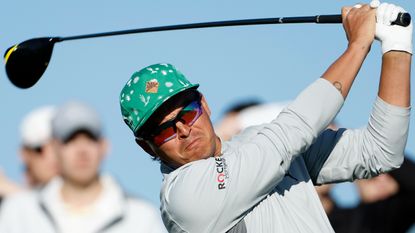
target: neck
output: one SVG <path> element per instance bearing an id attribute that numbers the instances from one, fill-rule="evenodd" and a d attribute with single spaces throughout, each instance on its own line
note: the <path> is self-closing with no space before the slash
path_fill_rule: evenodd
<path id="1" fill-rule="evenodd" d="M 98 177 L 87 184 L 81 184 L 65 180 L 63 185 L 61 191 L 62 198 L 65 203 L 73 207 L 82 207 L 87 206 L 94 202 L 98 197 L 102 190 L 102 185 Z"/>
<path id="2" fill-rule="evenodd" d="M 214 154 L 214 157 L 220 156 L 221 154 L 221 149 L 222 151 L 221 146 L 222 143 L 221 140 L 217 135 L 215 141 L 216 142 L 216 146 Z"/>

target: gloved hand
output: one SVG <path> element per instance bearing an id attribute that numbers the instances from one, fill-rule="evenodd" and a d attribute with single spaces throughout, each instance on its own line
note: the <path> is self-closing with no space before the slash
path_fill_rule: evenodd
<path id="1" fill-rule="evenodd" d="M 376 18 L 376 28 L 375 39 L 381 41 L 382 50 L 382 54 L 391 51 L 404 51 L 412 54 L 412 37 L 413 29 L 412 22 L 406 27 L 395 25 L 390 24 L 398 17 L 398 13 L 402 13 L 407 12 L 401 7 L 393 4 L 383 3 L 379 5 L 379 0 L 373 0 L 370 5 L 373 9 L 377 7 Z"/>

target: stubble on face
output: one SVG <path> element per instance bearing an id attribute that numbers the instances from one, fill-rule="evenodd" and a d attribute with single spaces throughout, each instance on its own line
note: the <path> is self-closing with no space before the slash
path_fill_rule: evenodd
<path id="1" fill-rule="evenodd" d="M 192 126 L 182 126 L 186 128 L 182 132 L 179 128 L 175 138 L 163 144 L 159 147 L 152 145 L 153 149 L 163 162 L 177 167 L 190 162 L 211 157 L 217 155 L 220 151 L 220 146 L 218 151 L 218 144 L 220 145 L 220 141 L 215 133 L 210 119 L 209 112 L 206 101 L 202 97 L 202 114 Z M 189 98 L 181 98 L 181 101 L 177 101 L 176 104 L 164 108 L 162 113 L 159 113 L 158 121 L 158 125 L 175 118 L 180 111 L 184 106 L 186 102 Z"/>

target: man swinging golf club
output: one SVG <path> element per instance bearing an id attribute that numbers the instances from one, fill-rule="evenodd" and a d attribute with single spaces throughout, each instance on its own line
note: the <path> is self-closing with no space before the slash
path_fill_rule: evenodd
<path id="1" fill-rule="evenodd" d="M 308 87 L 271 122 L 246 129 L 228 142 L 221 141 L 214 132 L 210 118 L 210 112 L 206 99 L 197 89 L 198 85 L 190 82 L 170 64 L 155 64 L 134 73 L 121 92 L 120 101 L 123 119 L 133 132 L 137 142 L 142 148 L 161 163 L 161 170 L 164 176 L 161 192 L 161 210 L 164 223 L 170 232 L 263 232 L 267 233 L 284 232 L 333 232 L 313 186 L 317 184 L 332 183 L 372 177 L 399 167 L 403 160 L 403 154 L 408 134 L 410 107 L 410 67 L 412 51 L 412 24 L 407 27 L 395 26 L 390 23 L 403 8 L 385 3 L 372 5 L 358 5 L 342 8 L 343 24 L 348 40 L 348 48 L 328 69 L 322 76 Z M 338 113 L 367 54 L 375 37 L 382 43 L 382 68 L 379 89 L 368 124 L 362 129 L 324 130 Z"/>

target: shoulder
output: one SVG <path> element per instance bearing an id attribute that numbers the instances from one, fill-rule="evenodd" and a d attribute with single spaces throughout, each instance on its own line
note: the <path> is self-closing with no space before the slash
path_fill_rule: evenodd
<path id="1" fill-rule="evenodd" d="M 200 160 L 188 163 L 178 168 L 169 174 L 165 176 L 162 185 L 161 196 L 170 196 L 173 194 L 179 194 L 180 197 L 182 194 L 187 195 L 191 188 L 199 186 L 201 182 L 204 182 L 210 179 L 205 179 L 216 174 L 215 167 L 216 162 L 214 156 L 209 158 Z"/>
<path id="2" fill-rule="evenodd" d="M 151 203 L 145 200 L 136 197 L 128 196 L 126 199 L 127 207 L 126 205 L 127 211 L 127 215 L 126 216 L 130 226 L 134 226 L 134 231 L 138 230 L 144 232 L 165 232 L 164 226 L 162 222 L 160 211 Z"/>
<path id="3" fill-rule="evenodd" d="M 128 195 L 126 198 L 126 202 L 129 209 L 132 211 L 139 213 L 139 212 L 148 213 L 157 213 L 159 212 L 157 208 L 151 203 L 148 201 L 134 196 Z"/>
<path id="4" fill-rule="evenodd" d="M 38 192 L 34 190 L 29 191 L 24 191 L 15 194 L 4 199 L 1 205 L 0 212 L 0 217 L 1 221 L 14 219 L 16 220 L 27 217 L 31 215 L 39 215 L 40 211 L 38 199 Z"/>
<path id="5" fill-rule="evenodd" d="M 218 189 L 218 178 L 217 161 L 212 156 L 211 158 L 192 162 L 177 169 L 168 176 L 163 182 L 161 193 L 161 210 L 164 221 L 169 225 L 168 229 L 172 229 L 175 227 L 195 229 L 196 225 L 206 225 L 214 219 L 219 206 L 215 198 L 221 198 L 217 195 L 223 195 L 226 193 Z"/>
<path id="6" fill-rule="evenodd" d="M 264 124 L 249 126 L 245 128 L 238 134 L 234 136 L 227 142 L 229 146 L 230 147 L 239 146 L 244 143 L 251 141 L 266 125 L 270 123 L 266 123 L 266 124 Z"/>
<path id="7" fill-rule="evenodd" d="M 116 179 L 111 176 L 107 175 L 103 175 L 101 179 L 104 184 L 106 188 L 107 192 L 111 192 L 114 194 L 114 198 L 118 199 L 123 199 L 128 212 L 135 214 L 139 214 L 142 213 L 145 215 L 149 213 L 152 213 L 157 212 L 157 209 L 149 202 L 132 194 L 125 191 L 117 181 Z"/>
<path id="8" fill-rule="evenodd" d="M 28 203 L 37 202 L 37 198 L 39 194 L 39 190 L 35 189 L 36 190 L 26 190 L 12 195 L 7 197 L 3 200 L 2 207 L 9 205 L 18 206 L 24 206 L 28 204 Z"/>

